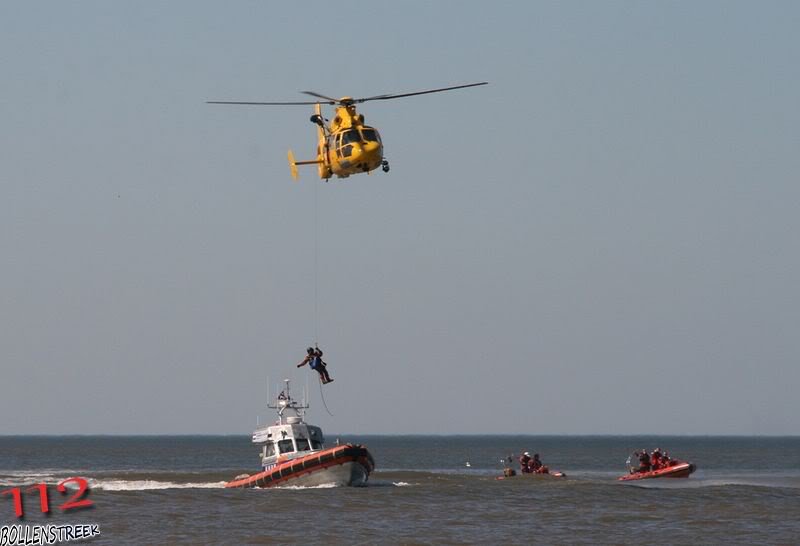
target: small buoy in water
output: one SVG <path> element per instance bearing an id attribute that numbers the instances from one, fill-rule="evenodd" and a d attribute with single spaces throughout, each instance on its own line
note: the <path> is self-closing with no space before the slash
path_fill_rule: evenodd
<path id="1" fill-rule="evenodd" d="M 466 467 L 471 467 L 471 465 L 469 461 L 468 460 L 465 464 Z"/>

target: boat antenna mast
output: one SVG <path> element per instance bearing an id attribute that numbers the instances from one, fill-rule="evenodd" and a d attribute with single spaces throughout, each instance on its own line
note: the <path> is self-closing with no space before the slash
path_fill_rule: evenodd
<path id="1" fill-rule="evenodd" d="M 276 409 L 279 416 L 279 423 L 284 425 L 284 412 L 288 409 L 292 410 L 298 418 L 304 419 L 305 414 L 305 410 L 309 408 L 309 403 L 305 400 L 301 403 L 299 403 L 290 396 L 290 379 L 284 379 L 285 387 L 277 396 L 274 405 L 268 403 L 267 406 L 272 409 Z"/>

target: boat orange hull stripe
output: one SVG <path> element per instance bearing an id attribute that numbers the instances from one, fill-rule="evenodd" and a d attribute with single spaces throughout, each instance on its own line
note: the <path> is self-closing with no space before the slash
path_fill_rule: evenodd
<path id="1" fill-rule="evenodd" d="M 270 487 L 326 468 L 351 462 L 356 462 L 362 465 L 368 474 L 374 469 L 374 461 L 365 446 L 347 444 L 347 445 L 331 448 L 303 457 L 285 462 L 273 468 L 245 478 L 226 483 L 225 488 L 231 488 Z"/>

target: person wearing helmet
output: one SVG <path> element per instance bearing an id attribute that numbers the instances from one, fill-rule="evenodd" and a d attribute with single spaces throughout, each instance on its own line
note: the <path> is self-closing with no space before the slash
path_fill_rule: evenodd
<path id="1" fill-rule="evenodd" d="M 311 369 L 315 369 L 312 362 L 314 358 L 314 347 L 307 347 L 307 354 L 303 360 L 297 365 L 298 368 L 310 363 Z"/>
<path id="2" fill-rule="evenodd" d="M 657 470 L 664 467 L 663 463 L 660 448 L 655 448 L 652 453 L 650 462 L 652 470 Z"/>
<path id="3" fill-rule="evenodd" d="M 325 384 L 333 381 L 327 370 L 327 364 L 321 359 L 323 352 L 318 348 L 307 347 L 307 356 L 297 366 L 298 368 L 308 364 L 312 370 L 317 371 L 323 384 Z"/>
<path id="4" fill-rule="evenodd" d="M 532 472 L 530 465 L 531 459 L 529 452 L 525 451 L 519 459 L 521 473 L 526 474 Z"/>
<path id="5" fill-rule="evenodd" d="M 639 454 L 639 459 L 640 465 L 637 471 L 640 472 L 648 472 L 652 469 L 650 456 L 646 450 L 642 450 Z"/>
<path id="6" fill-rule="evenodd" d="M 549 473 L 549 468 L 543 464 L 538 453 L 535 453 L 532 460 L 530 461 L 529 466 L 532 473 L 545 474 Z"/>

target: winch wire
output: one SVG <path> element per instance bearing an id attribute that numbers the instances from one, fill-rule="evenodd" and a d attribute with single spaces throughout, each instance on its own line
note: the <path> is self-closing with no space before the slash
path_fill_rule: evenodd
<path id="1" fill-rule="evenodd" d="M 320 394 L 323 405 L 326 410 L 327 413 L 332 417 L 334 416 L 330 411 L 328 408 L 325 400 L 323 391 L 322 386 L 322 379 L 320 376 L 319 380 Z"/>
<path id="2" fill-rule="evenodd" d="M 318 213 L 319 209 L 318 198 L 318 188 L 319 184 L 314 183 L 314 188 L 314 270 L 314 339 L 315 347 L 318 346 L 319 339 L 318 334 L 318 296 L 319 292 L 318 287 L 318 265 L 319 261 L 318 256 L 319 249 L 318 236 Z"/>

